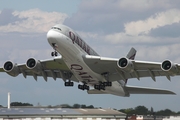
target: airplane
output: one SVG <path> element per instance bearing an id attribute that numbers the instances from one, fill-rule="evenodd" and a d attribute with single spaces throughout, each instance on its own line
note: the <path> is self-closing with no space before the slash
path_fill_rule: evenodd
<path id="1" fill-rule="evenodd" d="M 155 88 L 146 87 L 132 86 L 127 85 L 127 82 L 129 79 L 136 78 L 139 80 L 143 77 L 149 77 L 156 81 L 156 76 L 165 76 L 169 80 L 171 80 L 171 76 L 180 75 L 180 65 L 176 63 L 171 62 L 170 60 L 166 60 L 161 63 L 157 62 L 143 61 L 135 60 L 135 56 L 137 51 L 133 48 L 129 51 L 126 57 L 116 58 L 102 57 L 91 48 L 75 31 L 70 28 L 66 26 L 61 24 L 57 24 L 50 29 L 47 34 L 47 39 L 50 46 L 54 49 L 51 54 L 52 58 L 44 60 L 38 60 L 34 58 L 29 58 L 26 63 L 20 64 L 14 63 L 10 61 L 5 62 L 2 68 L 0 68 L 0 72 L 5 72 L 11 76 L 15 77 L 21 74 L 26 78 L 28 76 L 32 76 L 37 81 L 38 76 L 42 76 L 46 82 L 48 77 L 55 79 L 60 78 L 64 81 L 64 86 L 73 86 L 74 82 L 78 82 L 78 89 L 83 90 L 87 90 L 87 94 L 110 94 L 124 97 L 128 97 L 132 94 L 176 94 L 173 92 L 168 90 Z"/>

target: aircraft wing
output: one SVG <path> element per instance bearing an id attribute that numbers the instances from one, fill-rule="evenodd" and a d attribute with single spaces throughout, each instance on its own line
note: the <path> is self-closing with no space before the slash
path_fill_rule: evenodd
<path id="1" fill-rule="evenodd" d="M 175 64 L 170 61 L 167 60 L 162 63 L 158 62 L 142 61 L 135 60 L 131 60 L 127 58 L 115 59 L 117 58 L 111 58 L 96 56 L 87 55 L 83 57 L 85 63 L 95 72 L 101 74 L 108 73 L 109 75 L 109 81 L 126 80 L 130 78 L 135 78 L 139 79 L 142 77 L 151 77 L 155 82 L 156 80 L 155 76 L 166 76 L 170 81 L 170 76 L 179 75 L 180 75 L 180 66 L 179 64 Z M 121 67 L 120 65 L 121 63 Z M 163 67 L 165 68 L 162 68 Z"/>
<path id="2" fill-rule="evenodd" d="M 5 72 L 2 67 L 1 69 L 0 67 L 0 72 Z"/>
<path id="3" fill-rule="evenodd" d="M 47 81 L 47 77 L 52 77 L 55 81 L 57 77 L 58 78 L 62 78 L 64 80 L 68 79 L 68 78 L 76 82 L 78 82 L 78 81 L 73 75 L 69 69 L 64 62 L 64 61 L 61 56 L 60 57 L 56 57 L 51 59 L 43 60 L 35 60 L 34 58 L 35 63 L 33 64 L 36 64 L 34 68 L 30 69 L 26 66 L 26 63 L 22 64 L 13 64 L 11 61 L 12 65 L 12 69 L 6 73 L 8 73 L 8 74 L 15 77 L 16 76 L 22 73 L 25 78 L 28 76 L 33 76 L 36 81 L 37 79 L 38 78 L 36 77 L 41 76 Z M 2 68 L 0 68 L 0 72 L 7 72 Z M 32 58 L 31 58 L 32 60 L 34 59 Z M 9 60 L 8 62 L 10 62 Z"/>

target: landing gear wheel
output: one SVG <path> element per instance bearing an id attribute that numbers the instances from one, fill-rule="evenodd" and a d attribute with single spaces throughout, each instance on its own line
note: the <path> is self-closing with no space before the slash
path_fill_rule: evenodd
<path id="1" fill-rule="evenodd" d="M 54 56 L 54 52 L 51 52 L 51 56 Z"/>
<path id="2" fill-rule="evenodd" d="M 54 52 L 55 56 L 59 56 L 58 55 L 57 51 Z"/>
<path id="3" fill-rule="evenodd" d="M 79 89 L 84 90 L 84 85 L 80 85 L 79 83 L 78 88 Z"/>
<path id="4" fill-rule="evenodd" d="M 81 89 L 81 85 L 79 83 L 78 88 L 79 89 Z"/>
<path id="5" fill-rule="evenodd" d="M 74 86 L 74 83 L 72 82 L 70 82 L 70 86 Z"/>
<path id="6" fill-rule="evenodd" d="M 108 82 L 108 86 L 112 86 L 112 82 Z"/>
<path id="7" fill-rule="evenodd" d="M 86 90 L 90 90 L 90 87 L 88 86 L 86 86 Z"/>
<path id="8" fill-rule="evenodd" d="M 67 86 L 74 86 L 74 83 L 69 81 L 67 82 L 65 82 L 64 85 Z"/>
<path id="9" fill-rule="evenodd" d="M 58 56 L 58 52 L 56 51 L 52 52 L 51 51 L 51 56 Z"/>
<path id="10" fill-rule="evenodd" d="M 89 86 L 85 84 L 84 85 L 80 85 L 79 83 L 78 88 L 78 89 L 85 90 L 89 90 L 91 88 Z"/>
<path id="11" fill-rule="evenodd" d="M 106 82 L 105 81 L 105 86 L 110 86 L 108 87 L 112 86 L 112 82 L 108 82 L 110 81 Z"/>
<path id="12" fill-rule="evenodd" d="M 100 85 L 94 85 L 94 89 L 100 90 Z"/>
<path id="13" fill-rule="evenodd" d="M 94 85 L 94 89 L 101 90 L 105 90 L 105 85 L 101 84 L 99 85 Z"/>
<path id="14" fill-rule="evenodd" d="M 104 85 L 100 85 L 100 89 L 105 90 L 105 86 Z"/>
<path id="15" fill-rule="evenodd" d="M 64 83 L 65 86 L 69 86 L 69 83 L 67 82 Z"/>

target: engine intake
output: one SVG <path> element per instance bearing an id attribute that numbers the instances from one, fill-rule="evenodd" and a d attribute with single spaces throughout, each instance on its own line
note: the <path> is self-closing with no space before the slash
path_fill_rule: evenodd
<path id="1" fill-rule="evenodd" d="M 33 58 L 31 58 L 27 60 L 26 65 L 27 68 L 32 70 L 37 73 L 40 72 L 41 68 L 42 68 L 41 65 L 40 61 L 37 60 Z"/>
<path id="2" fill-rule="evenodd" d="M 178 69 L 176 65 L 170 61 L 168 60 L 166 60 L 162 62 L 161 67 L 162 70 L 171 74 L 175 75 L 178 71 Z"/>
<path id="3" fill-rule="evenodd" d="M 35 59 L 31 58 L 29 59 L 28 59 L 26 64 L 29 69 L 33 69 L 36 65 L 37 63 Z"/>
<path id="4" fill-rule="evenodd" d="M 122 58 L 118 60 L 120 61 L 117 62 L 118 67 L 127 72 L 133 72 L 134 71 L 134 67 L 132 61 L 126 58 Z"/>
<path id="5" fill-rule="evenodd" d="M 12 63 L 11 61 L 7 61 L 6 63 L 5 61 L 3 68 L 6 73 L 10 75 L 15 77 L 19 75 L 20 72 L 18 67 L 17 64 Z"/>

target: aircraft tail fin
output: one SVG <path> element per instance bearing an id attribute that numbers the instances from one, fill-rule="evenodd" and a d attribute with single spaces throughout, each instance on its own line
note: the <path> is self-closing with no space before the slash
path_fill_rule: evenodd
<path id="1" fill-rule="evenodd" d="M 136 59 L 135 58 L 136 53 L 137 51 L 132 47 L 128 53 L 126 57 L 132 60 Z"/>
<path id="2" fill-rule="evenodd" d="M 144 87 L 130 86 L 126 86 L 124 87 L 126 91 L 130 94 L 170 94 L 175 95 L 175 93 L 171 91 L 162 89 L 152 88 Z"/>
<path id="3" fill-rule="evenodd" d="M 136 55 L 136 51 L 137 52 L 135 48 L 132 47 L 128 53 L 126 57 L 129 59 L 134 60 Z M 128 80 L 129 79 L 126 79 L 125 84 L 126 85 Z"/>

